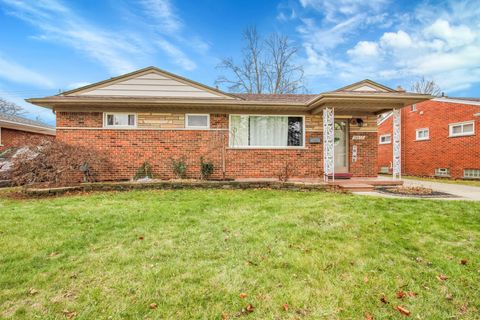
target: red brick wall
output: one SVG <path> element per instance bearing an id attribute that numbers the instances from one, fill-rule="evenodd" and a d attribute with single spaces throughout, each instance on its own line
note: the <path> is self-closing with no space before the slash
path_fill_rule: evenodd
<path id="1" fill-rule="evenodd" d="M 34 133 L 23 131 L 11 129 L 4 128 L 0 128 L 1 132 L 1 139 L 0 152 L 10 147 L 19 147 L 24 145 L 30 141 L 34 138 L 40 138 L 53 140 L 55 136 Z"/>
<path id="2" fill-rule="evenodd" d="M 383 122 L 378 126 L 378 139 L 379 139 L 381 135 L 390 134 L 392 143 L 386 144 L 379 144 L 379 140 L 377 141 L 378 149 L 378 162 L 377 160 L 378 168 L 378 172 L 380 172 L 381 167 L 386 167 L 390 168 L 388 172 L 392 172 L 391 167 L 393 159 L 393 117 L 391 116 Z"/>
<path id="3" fill-rule="evenodd" d="M 349 151 L 349 172 L 358 177 L 377 177 L 377 157 L 378 153 L 377 148 L 377 132 L 350 132 Z M 358 146 L 357 147 L 357 158 L 356 162 L 353 162 L 352 154 L 354 145 Z M 365 136 L 365 140 L 353 140 L 353 136 Z"/>
<path id="4" fill-rule="evenodd" d="M 213 178 L 222 178 L 224 169 L 226 178 L 277 178 L 288 162 L 290 177 L 298 177 L 321 178 L 323 173 L 323 144 L 309 144 L 309 138 L 313 136 L 322 138 L 322 132 L 306 131 L 306 149 L 234 149 L 228 148 L 228 114 L 211 114 L 210 119 L 212 130 L 108 130 L 100 128 L 102 116 L 96 113 L 86 113 L 81 115 L 64 112 L 57 112 L 57 122 L 59 127 L 74 127 L 87 126 L 91 128 L 87 130 L 63 129 L 57 129 L 57 139 L 70 143 L 92 147 L 105 151 L 111 155 L 111 159 L 116 169 L 115 176 L 99 176 L 105 180 L 131 179 L 136 171 L 144 161 L 149 161 L 152 165 L 155 176 L 159 178 L 173 178 L 174 174 L 171 168 L 171 159 L 185 158 L 188 165 L 187 176 L 191 178 L 198 178 L 200 157 L 203 156 L 214 163 L 215 169 Z M 356 176 L 376 176 L 376 133 L 369 133 L 363 132 L 358 134 L 367 136 L 366 140 L 360 142 L 355 141 L 358 145 L 358 161 L 350 166 Z M 76 122 L 77 117 L 81 125 Z"/>
<path id="5" fill-rule="evenodd" d="M 463 169 L 480 169 L 480 137 L 479 133 L 480 117 L 473 115 L 480 112 L 480 107 L 455 103 L 441 102 L 431 100 L 417 104 L 417 111 L 411 111 L 410 107 L 402 109 L 402 169 L 404 174 L 420 176 L 434 176 L 435 168 L 449 168 L 452 178 L 463 178 Z M 475 135 L 462 137 L 449 137 L 449 123 L 475 120 Z M 430 139 L 425 141 L 416 141 L 416 129 L 429 128 Z M 392 125 L 387 121 L 380 126 L 379 131 L 387 130 Z M 379 147 L 379 158 L 386 157 L 385 150 Z"/>

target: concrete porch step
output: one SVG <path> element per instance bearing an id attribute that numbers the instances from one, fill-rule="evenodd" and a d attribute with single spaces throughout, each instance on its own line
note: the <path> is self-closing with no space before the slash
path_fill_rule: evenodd
<path id="1" fill-rule="evenodd" d="M 360 183 L 347 183 L 343 184 L 339 183 L 336 185 L 342 190 L 354 192 L 359 191 L 365 192 L 374 190 L 374 186 L 370 184 Z"/>

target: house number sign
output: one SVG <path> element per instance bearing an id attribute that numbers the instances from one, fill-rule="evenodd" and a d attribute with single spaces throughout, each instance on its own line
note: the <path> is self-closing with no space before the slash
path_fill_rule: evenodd
<path id="1" fill-rule="evenodd" d="M 352 138 L 352 140 L 365 140 L 366 136 L 354 135 Z"/>
<path id="2" fill-rule="evenodd" d="M 352 148 L 352 161 L 354 164 L 357 160 L 357 145 L 353 145 Z"/>

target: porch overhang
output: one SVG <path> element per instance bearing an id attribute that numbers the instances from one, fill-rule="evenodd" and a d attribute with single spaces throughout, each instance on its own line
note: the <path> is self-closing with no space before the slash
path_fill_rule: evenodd
<path id="1" fill-rule="evenodd" d="M 421 102 L 433 98 L 431 95 L 422 94 L 394 92 L 361 94 L 349 92 L 345 92 L 343 93 L 335 93 L 323 94 L 309 103 L 309 113 L 314 114 L 319 114 L 326 108 L 334 107 L 336 115 L 377 115 L 395 109 L 399 109 L 412 104 Z"/>

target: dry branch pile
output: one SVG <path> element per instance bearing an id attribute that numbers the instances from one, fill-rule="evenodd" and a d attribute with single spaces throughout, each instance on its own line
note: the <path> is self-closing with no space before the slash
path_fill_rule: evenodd
<path id="1" fill-rule="evenodd" d="M 94 182 L 100 172 L 104 174 L 110 173 L 113 167 L 109 161 L 106 155 L 96 150 L 83 147 L 69 145 L 58 141 L 50 141 L 43 139 L 32 139 L 28 145 L 21 149 L 23 152 L 18 152 L 13 160 L 13 164 L 9 172 L 10 178 L 15 185 L 36 185 L 59 186 L 65 186 L 77 184 L 81 182 Z"/>

